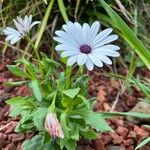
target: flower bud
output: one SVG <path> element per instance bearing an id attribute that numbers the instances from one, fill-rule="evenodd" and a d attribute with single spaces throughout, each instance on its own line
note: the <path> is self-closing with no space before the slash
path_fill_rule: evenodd
<path id="1" fill-rule="evenodd" d="M 50 134 L 51 137 L 55 139 L 56 138 L 62 138 L 63 139 L 64 138 L 64 134 L 62 130 L 61 126 L 57 118 L 57 117 L 56 113 L 48 113 L 46 117 L 45 123 L 45 127 L 46 131 Z"/>

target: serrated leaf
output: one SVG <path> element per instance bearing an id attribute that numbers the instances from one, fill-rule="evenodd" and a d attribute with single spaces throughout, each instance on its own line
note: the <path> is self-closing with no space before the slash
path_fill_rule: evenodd
<path id="1" fill-rule="evenodd" d="M 37 80 L 32 80 L 29 84 L 29 85 L 31 88 L 35 97 L 38 101 L 42 101 L 42 98 L 40 86 Z"/>
<path id="2" fill-rule="evenodd" d="M 64 94 L 73 99 L 79 92 L 80 90 L 80 88 L 76 88 L 74 89 L 64 90 L 63 93 Z"/>
<path id="3" fill-rule="evenodd" d="M 32 114 L 33 116 L 33 120 L 34 124 L 39 131 L 43 131 L 44 129 L 44 123 L 47 112 L 47 108 L 39 108 Z"/>
<path id="4" fill-rule="evenodd" d="M 86 111 L 85 111 L 81 113 L 80 112 L 81 116 L 83 116 L 84 119 L 87 124 L 90 125 L 90 126 L 98 131 L 105 132 L 111 131 L 113 132 L 112 128 L 108 125 L 104 117 L 100 114 L 93 112 L 90 110 Z"/>
<path id="5" fill-rule="evenodd" d="M 7 104 L 14 105 L 21 105 L 25 103 L 26 102 L 24 97 L 18 96 L 13 98 L 12 98 L 6 101 Z"/>
<path id="6" fill-rule="evenodd" d="M 148 143 L 150 142 L 150 137 L 149 137 L 145 139 L 141 142 L 141 143 L 136 146 L 135 150 L 136 150 L 142 147 Z"/>

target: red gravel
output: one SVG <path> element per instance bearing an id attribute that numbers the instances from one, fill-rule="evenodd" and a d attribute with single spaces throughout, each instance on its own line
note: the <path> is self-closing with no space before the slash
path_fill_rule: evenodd
<path id="1" fill-rule="evenodd" d="M 29 94 L 28 88 L 26 86 L 20 87 L 7 87 L 2 84 L 8 81 L 18 81 L 19 79 L 8 72 L 6 65 L 14 62 L 10 58 L 9 56 L 0 60 L 3 62 L 0 65 L 0 149 L 5 150 L 21 150 L 21 145 L 24 140 L 33 136 L 30 132 L 29 134 L 15 133 L 14 130 L 20 118 L 11 118 L 8 116 L 9 112 L 9 106 L 4 103 L 8 98 L 18 95 L 22 95 L 24 96 Z M 120 148 L 120 150 L 134 150 L 135 146 L 142 141 L 142 140 L 150 135 L 150 131 L 142 127 L 142 125 L 135 125 L 129 122 L 123 117 L 118 117 L 107 120 L 113 129 L 114 129 L 115 133 L 104 133 L 100 134 L 100 139 L 90 142 L 91 143 L 84 141 L 80 141 L 78 149 L 85 150 L 113 150 L 110 148 Z M 113 103 L 121 87 L 119 80 L 109 80 L 111 79 L 100 74 L 105 71 L 104 70 L 100 70 L 90 73 L 91 79 L 89 83 L 89 97 L 97 96 L 97 103 L 94 110 L 97 111 L 110 111 Z M 143 94 L 138 89 L 134 87 L 130 87 L 130 89 L 123 92 L 119 97 L 119 101 L 117 105 L 115 110 L 124 112 L 128 111 L 135 106 L 138 101 L 138 98 L 142 98 Z M 146 70 L 143 70 L 138 72 L 149 77 L 150 77 L 150 73 Z M 119 68 L 118 71 L 119 73 L 126 74 L 128 71 L 123 68 Z M 146 145 L 142 150 L 150 150 L 150 145 Z M 108 70 L 107 67 L 105 70 Z"/>

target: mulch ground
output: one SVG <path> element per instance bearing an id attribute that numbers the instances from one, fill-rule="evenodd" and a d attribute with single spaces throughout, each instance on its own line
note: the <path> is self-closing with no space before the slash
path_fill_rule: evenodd
<path id="1" fill-rule="evenodd" d="M 19 81 L 19 79 L 11 74 L 7 69 L 6 65 L 11 64 L 14 62 L 12 55 L 9 51 L 5 54 L 5 58 L 0 54 L 0 149 L 5 150 L 21 150 L 21 146 L 23 141 L 28 138 L 30 138 L 34 135 L 31 133 L 24 134 L 15 133 L 14 129 L 18 123 L 19 118 L 12 118 L 8 117 L 10 108 L 5 102 L 7 99 L 18 95 L 25 96 L 29 94 L 29 90 L 26 86 L 18 87 L 9 87 L 4 85 L 5 82 L 12 81 Z M 115 133 L 104 133 L 100 134 L 100 139 L 91 142 L 85 141 L 80 141 L 78 149 L 85 150 L 134 150 L 135 146 L 139 143 L 145 138 L 150 136 L 150 131 L 142 126 L 142 124 L 136 125 L 127 121 L 125 117 L 116 117 L 108 120 L 108 122 L 115 131 Z M 110 111 L 118 93 L 120 91 L 122 83 L 118 80 L 108 78 L 100 73 L 105 72 L 109 68 L 106 68 L 105 71 L 102 68 L 100 71 L 94 70 L 96 71 L 90 73 L 91 79 L 89 83 L 89 96 L 97 96 L 97 103 L 94 110 L 97 111 Z M 130 111 L 136 104 L 139 100 L 139 98 L 143 98 L 143 94 L 138 89 L 134 87 L 130 87 L 130 89 L 126 90 L 119 96 L 119 100 L 115 108 L 115 111 L 119 111 L 124 112 Z M 146 70 L 139 70 L 138 73 L 150 79 L 150 73 Z M 127 71 L 123 68 L 118 68 L 118 72 L 125 75 Z M 140 150 L 150 150 L 150 145 L 146 145 Z M 16 54 L 14 52 L 14 59 Z"/>

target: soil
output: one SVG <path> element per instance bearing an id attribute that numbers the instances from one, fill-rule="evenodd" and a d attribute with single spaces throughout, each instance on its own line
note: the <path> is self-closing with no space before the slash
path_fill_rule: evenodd
<path id="1" fill-rule="evenodd" d="M 25 96 L 29 94 L 28 88 L 26 86 L 18 87 L 9 87 L 4 85 L 5 82 L 10 81 L 19 81 L 20 79 L 12 75 L 7 69 L 6 65 L 15 63 L 14 62 L 13 58 L 17 57 L 15 52 L 13 57 L 9 50 L 5 54 L 4 58 L 1 53 L 0 58 L 0 149 L 5 150 L 21 150 L 21 146 L 23 142 L 27 139 L 32 137 L 34 133 L 29 133 L 25 134 L 21 133 L 16 133 L 14 128 L 18 125 L 19 118 L 13 118 L 9 117 L 9 112 L 10 108 L 5 102 L 7 99 L 18 95 Z M 115 117 L 107 120 L 108 122 L 115 132 L 113 133 L 104 133 L 100 134 L 100 139 L 91 142 L 85 141 L 80 141 L 79 144 L 78 149 L 85 150 L 134 150 L 135 146 L 142 141 L 146 137 L 150 136 L 150 131 L 140 124 L 134 124 L 128 121 L 127 121 L 125 117 Z M 104 111 L 108 112 L 111 111 L 114 102 L 121 88 L 123 82 L 114 78 L 113 80 L 101 74 L 110 69 L 106 68 L 104 68 L 106 69 L 96 70 L 89 73 L 91 78 L 89 84 L 89 96 L 97 96 L 97 103 L 94 110 L 97 111 Z M 139 98 L 143 98 L 144 96 L 140 90 L 134 87 L 127 87 L 118 97 L 118 102 L 114 110 L 117 111 L 125 112 L 129 111 L 136 105 L 139 100 Z M 143 77 L 150 78 L 150 72 L 145 69 L 136 72 Z M 119 73 L 125 75 L 128 71 L 124 68 L 117 69 Z M 140 150 L 150 150 L 150 144 L 148 144 Z"/>

